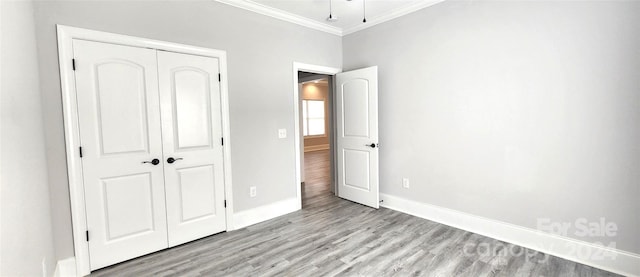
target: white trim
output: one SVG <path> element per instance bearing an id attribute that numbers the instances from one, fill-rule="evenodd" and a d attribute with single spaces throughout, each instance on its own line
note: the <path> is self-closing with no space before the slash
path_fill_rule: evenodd
<path id="1" fill-rule="evenodd" d="M 240 229 L 284 215 L 299 210 L 296 197 L 288 199 L 265 205 L 247 210 L 238 212 L 234 214 L 234 230 Z"/>
<path id="2" fill-rule="evenodd" d="M 54 277 L 72 277 L 77 276 L 76 271 L 76 264 L 75 257 L 69 257 L 69 258 L 61 260 L 58 261 L 54 274 Z"/>
<path id="3" fill-rule="evenodd" d="M 248 0 L 215 0 L 215 1 L 232 6 L 250 11 L 267 16 L 309 28 L 335 35 L 342 36 L 354 33 L 394 19 L 403 16 L 437 4 L 446 0 L 432 0 L 418 1 L 406 6 L 391 10 L 388 14 L 367 18 L 367 23 L 363 23 L 355 26 L 343 28 L 334 26 L 292 13 Z"/>
<path id="4" fill-rule="evenodd" d="M 342 29 L 301 16 L 295 14 L 247 0 L 215 0 L 215 1 L 264 15 L 292 23 L 309 28 L 335 35 L 342 36 Z"/>
<path id="5" fill-rule="evenodd" d="M 317 75 L 308 76 L 301 78 L 299 78 L 299 83 L 303 83 L 303 84 L 307 82 L 315 81 L 325 79 L 330 77 L 329 75 L 325 75 L 319 74 Z"/>
<path id="6" fill-rule="evenodd" d="M 401 7 L 381 16 L 370 18 L 372 19 L 367 19 L 367 23 L 357 25 L 352 27 L 345 28 L 341 31 L 343 36 L 357 32 L 374 26 L 397 18 L 420 10 L 434 5 L 446 1 L 444 0 L 426 0 L 424 1 L 418 1 L 406 6 Z"/>
<path id="7" fill-rule="evenodd" d="M 410 200 L 386 194 L 381 194 L 381 206 L 464 230 L 503 241 L 548 254 L 608 271 L 626 276 L 640 276 L 640 255 L 570 238 L 547 233 L 537 230 L 453 210 L 433 205 Z M 578 255 L 577 252 L 588 253 L 596 253 L 600 256 L 604 256 L 604 259 L 592 259 Z M 616 257 L 611 259 L 606 257 Z"/>
<path id="8" fill-rule="evenodd" d="M 325 129 L 325 134 L 319 135 L 311 135 L 303 136 L 305 140 L 306 139 L 311 139 L 322 138 L 326 138 L 328 136 L 326 131 Z M 304 102 L 304 100 L 317 101 L 325 101 L 325 99 L 303 99 Z"/>
<path id="9" fill-rule="evenodd" d="M 224 147 L 224 163 L 225 197 L 227 201 L 226 215 L 227 219 L 227 231 L 233 226 L 233 212 L 232 191 L 230 139 L 227 67 L 226 51 L 224 51 L 161 41 L 103 32 L 60 25 L 57 25 L 58 45 L 62 95 L 64 126 L 71 206 L 76 272 L 81 276 L 88 275 L 90 271 L 89 254 L 88 244 L 85 239 L 86 219 L 84 192 L 84 186 L 82 180 L 82 166 L 78 151 L 80 144 L 79 128 L 77 114 L 75 76 L 72 69 L 73 47 L 73 39 L 78 39 L 130 46 L 147 48 L 217 58 L 219 61 L 221 77 L 221 94 Z"/>
<path id="10" fill-rule="evenodd" d="M 304 148 L 304 152 L 310 152 L 324 150 L 328 150 L 330 149 L 330 145 L 329 144 L 325 144 L 323 145 L 319 145 L 305 146 Z"/>
<path id="11" fill-rule="evenodd" d="M 301 135 L 300 124 L 300 116 L 299 103 L 300 99 L 299 90 L 298 72 L 302 71 L 333 76 L 338 73 L 342 72 L 342 69 L 338 68 L 308 64 L 296 62 L 293 62 L 293 95 L 294 111 L 293 115 L 294 119 L 294 137 L 295 159 L 295 182 L 297 193 L 297 197 L 298 209 L 302 209 L 301 181 L 301 155 L 302 155 L 300 147 L 301 143 L 300 139 Z"/>

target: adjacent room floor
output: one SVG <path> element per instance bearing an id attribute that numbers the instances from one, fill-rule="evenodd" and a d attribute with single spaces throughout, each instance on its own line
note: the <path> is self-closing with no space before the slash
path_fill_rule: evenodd
<path id="1" fill-rule="evenodd" d="M 212 236 L 96 271 L 91 275 L 102 276 L 198 276 L 359 276 L 586 276 L 616 276 L 611 273 L 533 251 L 444 225 L 384 208 L 376 210 L 338 198 L 330 192 L 328 170 L 309 170 L 307 174 L 303 194 L 303 210 L 239 230 Z M 305 152 L 305 164 L 315 168 L 328 168 L 328 151 Z"/>

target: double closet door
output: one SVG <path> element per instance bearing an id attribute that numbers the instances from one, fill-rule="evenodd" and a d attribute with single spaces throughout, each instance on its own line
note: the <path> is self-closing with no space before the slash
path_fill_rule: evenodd
<path id="1" fill-rule="evenodd" d="M 156 50 L 80 40 L 74 40 L 73 45 L 85 197 L 90 263 L 93 270 L 223 231 L 226 227 L 224 189 L 219 63 L 216 58 L 175 53 Z"/>

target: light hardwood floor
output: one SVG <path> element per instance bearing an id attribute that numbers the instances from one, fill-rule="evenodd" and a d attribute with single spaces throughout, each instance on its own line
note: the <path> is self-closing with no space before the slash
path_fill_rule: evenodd
<path id="1" fill-rule="evenodd" d="M 330 192 L 328 170 L 312 170 L 307 172 L 306 181 L 303 192 L 303 210 L 239 230 L 215 235 L 93 272 L 94 276 L 616 276 L 607 272 L 509 244 L 451 227 L 383 208 L 376 210 L 338 198 Z M 305 164 L 318 168 L 328 168 L 328 151 L 306 152 Z"/>

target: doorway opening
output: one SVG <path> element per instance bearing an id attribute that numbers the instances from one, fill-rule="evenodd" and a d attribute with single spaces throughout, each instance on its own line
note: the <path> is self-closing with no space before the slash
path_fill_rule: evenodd
<path id="1" fill-rule="evenodd" d="M 333 126 L 332 122 L 333 102 L 333 77 L 329 75 L 300 71 L 298 73 L 300 134 L 302 209 L 313 203 L 313 199 L 335 192 L 333 178 L 334 174 L 333 165 Z"/>
<path id="2" fill-rule="evenodd" d="M 294 62 L 293 66 L 294 106 L 294 137 L 296 168 L 296 181 L 298 204 L 298 209 L 303 209 L 302 197 L 304 161 L 304 141 L 302 104 L 300 92 L 303 86 L 299 80 L 299 74 L 303 72 L 328 75 L 329 91 L 327 101 L 329 108 L 328 117 L 331 135 L 329 135 L 329 173 L 330 179 L 334 185 L 329 184 L 328 189 L 341 198 L 378 209 L 380 204 L 379 186 L 378 115 L 378 67 L 374 66 L 343 72 L 339 69 L 321 66 L 316 66 Z M 310 120 L 315 118 L 306 118 Z"/>
<path id="3" fill-rule="evenodd" d="M 335 137 L 333 97 L 335 75 L 341 72 L 340 68 L 293 62 L 293 74 L 294 122 L 294 137 L 296 169 L 296 183 L 298 210 L 311 204 L 308 200 L 315 195 L 321 194 L 326 196 L 337 193 L 334 163 L 334 153 Z M 315 190 L 306 189 L 313 187 L 309 181 L 305 182 L 306 176 L 305 171 L 305 157 L 309 158 L 310 171 L 315 167 L 316 172 L 320 172 L 321 186 L 316 186 Z M 302 97 L 306 83 L 309 90 L 315 89 L 315 97 Z M 316 163 L 311 160 L 320 160 L 320 166 L 312 166 Z M 325 95 L 320 91 L 326 88 Z M 310 194 L 303 196 L 303 192 Z M 318 108 L 324 105 L 325 109 Z M 305 136 L 308 140 L 305 145 Z M 325 141 L 321 137 L 326 137 Z M 326 181 L 328 175 L 329 181 Z M 311 182 L 316 184 L 315 180 Z M 305 147 L 307 151 L 305 155 Z M 314 153 L 320 151 L 325 152 Z M 328 155 L 328 163 L 326 157 Z"/>

